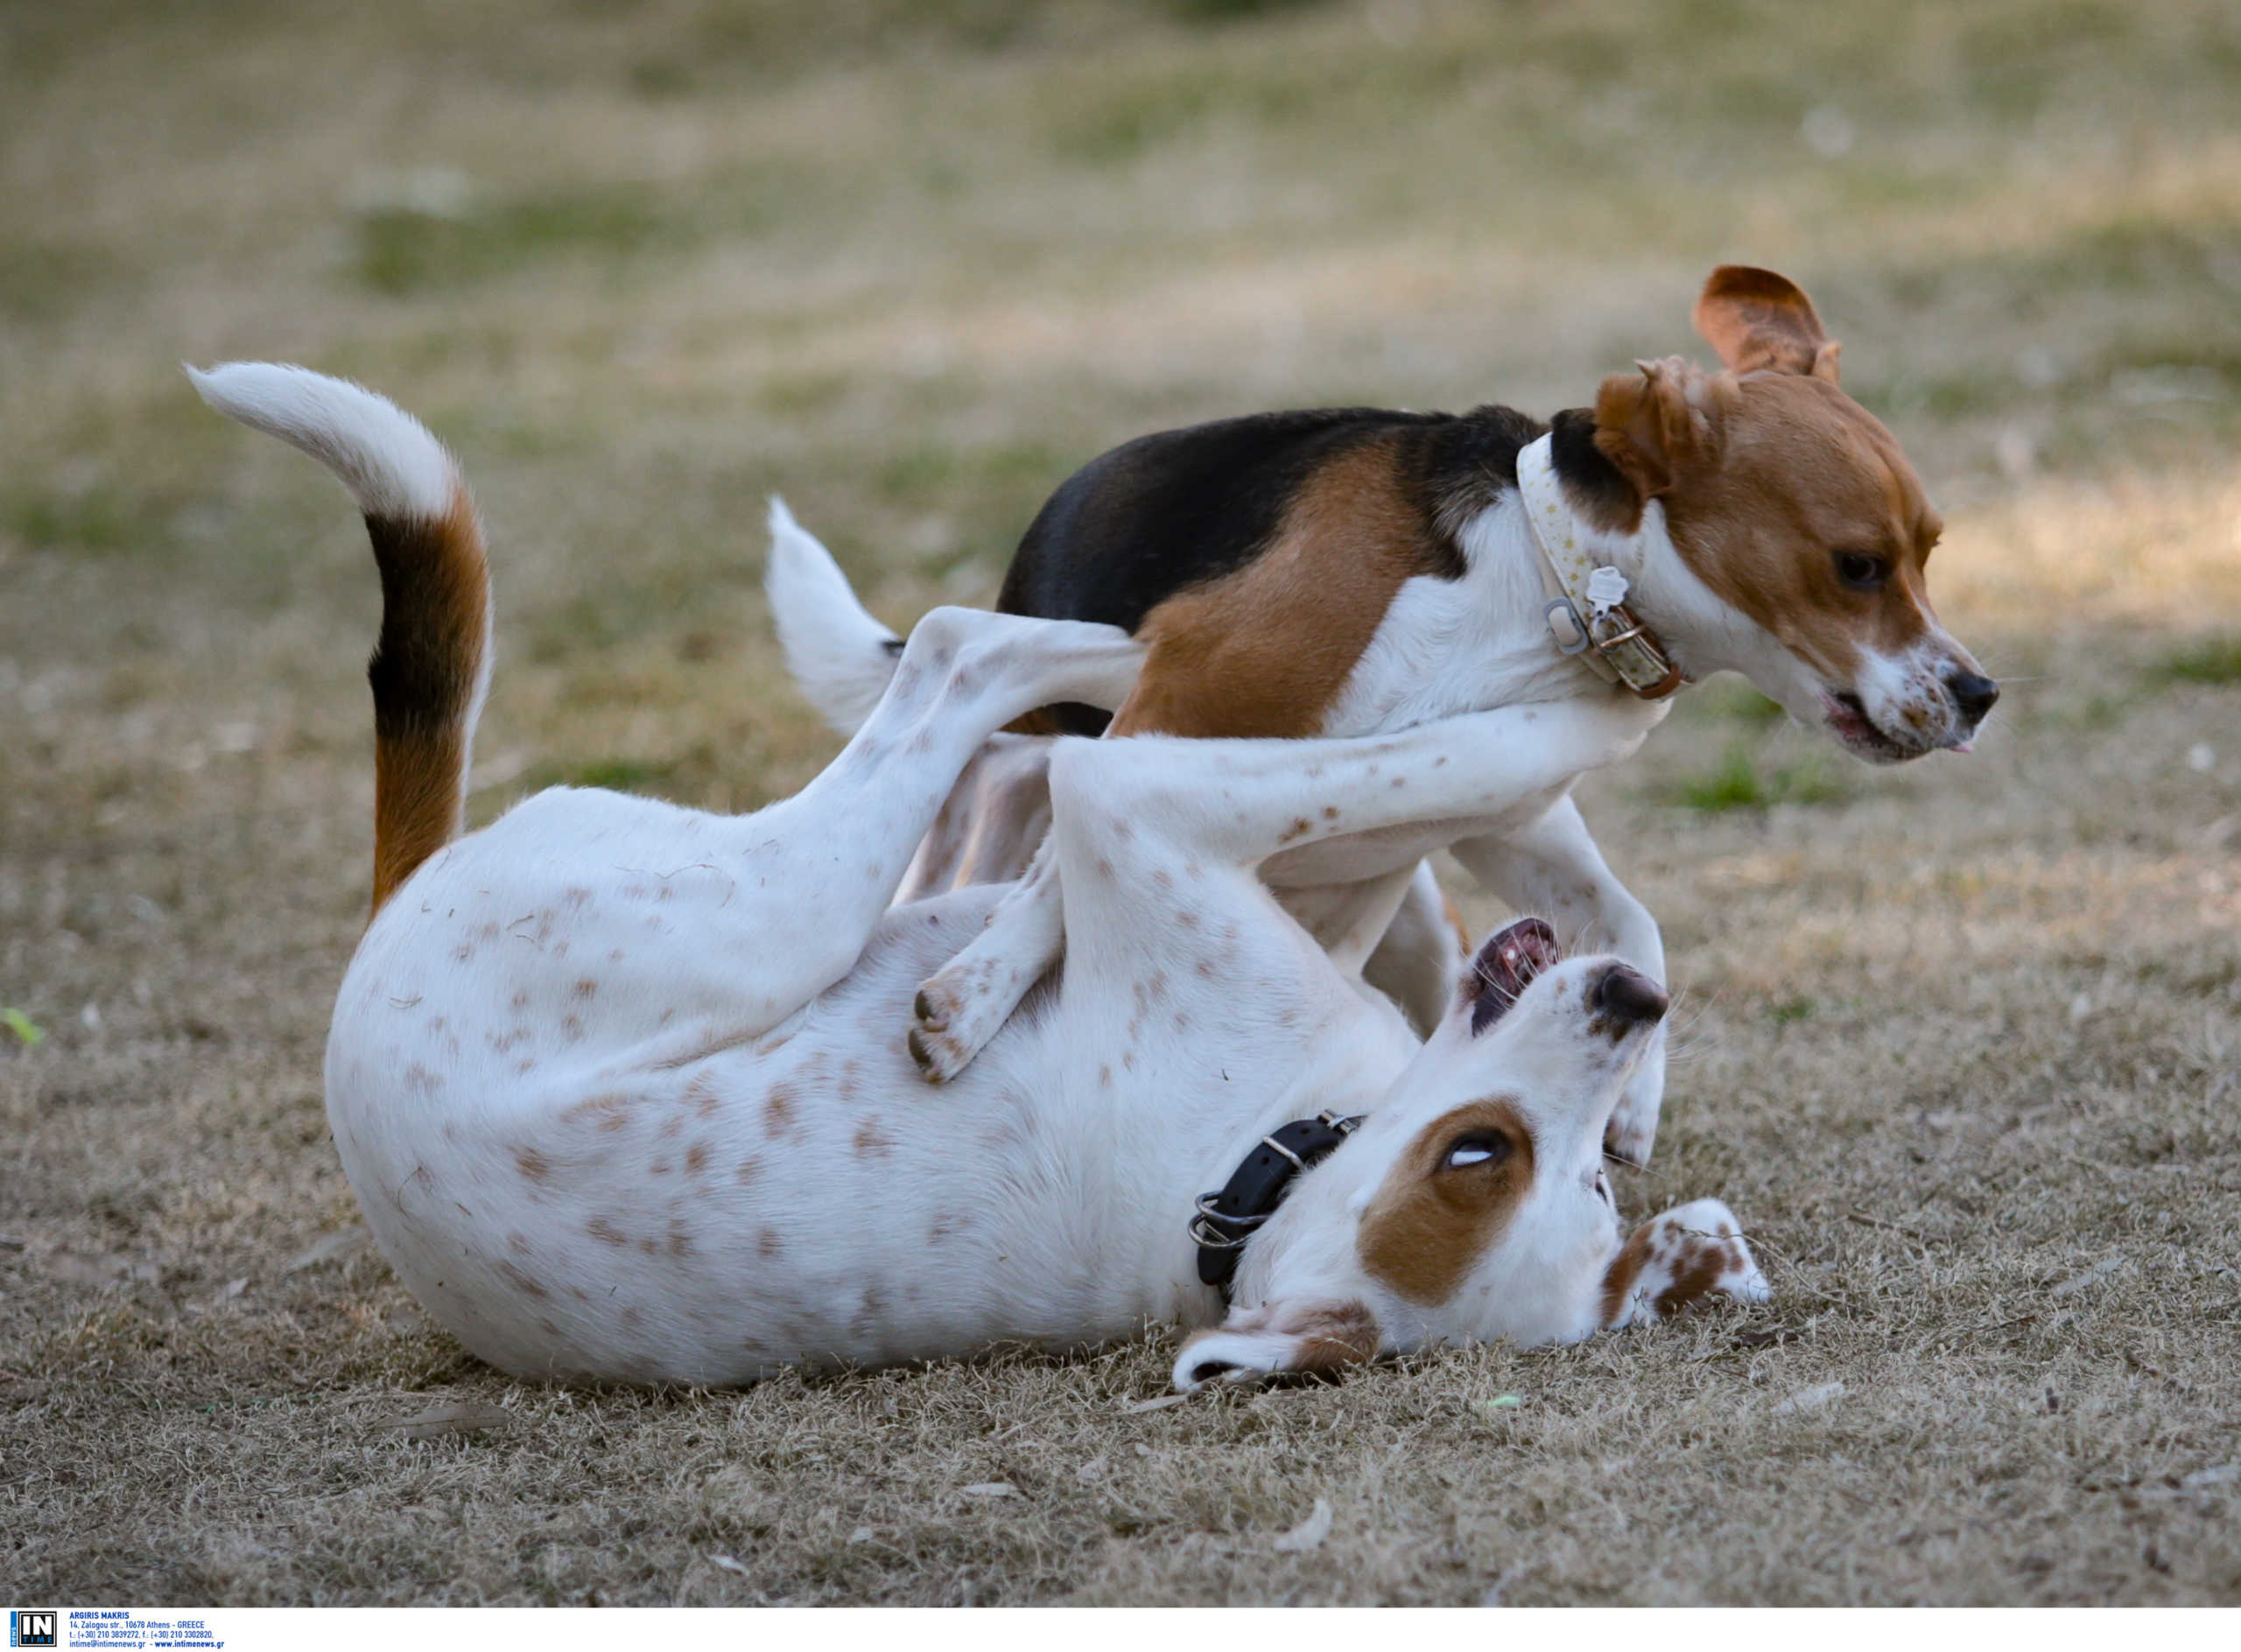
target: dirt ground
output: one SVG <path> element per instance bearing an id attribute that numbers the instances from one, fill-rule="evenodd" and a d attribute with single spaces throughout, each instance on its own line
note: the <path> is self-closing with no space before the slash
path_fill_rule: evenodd
<path id="1" fill-rule="evenodd" d="M 1573 4 L 691 0 L 359 6 L 0 4 L 0 1594 L 28 1603 L 2216 1603 L 2241 1597 L 2241 14 L 2224 3 Z M 318 1075 L 327 1007 L 362 922 L 369 862 L 371 567 L 347 507 L 307 462 L 203 411 L 174 363 L 276 356 L 362 377 L 420 412 L 463 456 L 493 535 L 502 650 L 476 775 L 478 818 L 556 778 L 742 809 L 796 787 L 835 746 L 786 687 L 758 594 L 761 499 L 780 489 L 898 624 L 938 600 L 985 601 L 1035 504 L 1078 462 L 1134 432 L 1233 411 L 1321 403 L 1577 404 L 1634 356 L 1687 350 L 1695 286 L 1728 258 L 1793 273 L 1845 343 L 1845 383 L 1900 434 L 1951 524 L 1930 577 L 1943 616 L 2007 683 L 1978 753 L 1870 772 L 1725 680 L 1696 690 L 1641 758 L 1584 794 L 1609 857 L 1665 921 L 1683 1030 L 1655 1167 L 1620 1188 L 1631 1212 L 1717 1192 L 1750 1225 L 1774 1301 L 1556 1352 L 1449 1351 L 1306 1388 L 1162 1405 L 1169 1336 L 1071 1360 L 1025 1354 L 720 1393 L 556 1393 L 500 1379 L 430 1326 L 369 1249 L 327 1133 Z M 1319 1549 L 1273 1549 L 1322 1499 L 1331 1522 Z"/>

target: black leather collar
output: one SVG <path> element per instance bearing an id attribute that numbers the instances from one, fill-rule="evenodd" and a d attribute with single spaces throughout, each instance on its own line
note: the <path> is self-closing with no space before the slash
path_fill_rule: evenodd
<path id="1" fill-rule="evenodd" d="M 1188 1230 L 1198 1247 L 1198 1269 L 1202 1283 L 1220 1287 L 1226 1300 L 1245 1244 L 1284 1199 L 1297 1177 L 1328 1156 L 1361 1123 L 1363 1115 L 1341 1117 L 1329 1110 L 1314 1118 L 1290 1121 L 1261 1139 L 1219 1191 L 1201 1195 Z"/>

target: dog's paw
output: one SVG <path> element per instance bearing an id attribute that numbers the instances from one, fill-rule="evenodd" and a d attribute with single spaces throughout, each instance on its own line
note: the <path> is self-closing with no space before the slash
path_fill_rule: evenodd
<path id="1" fill-rule="evenodd" d="M 1606 1323 L 1613 1326 L 1654 1323 L 1707 1297 L 1725 1296 L 1746 1303 L 1765 1303 L 1772 1293 L 1734 1215 L 1721 1200 L 1706 1199 L 1674 1208 L 1640 1226 L 1621 1248 L 1606 1275 L 1604 1297 Z"/>
<path id="2" fill-rule="evenodd" d="M 1661 1110 L 1664 1070 L 1661 1047 L 1653 1048 L 1622 1091 L 1605 1132 L 1604 1150 L 1606 1156 L 1636 1170 L 1646 1167 L 1653 1149 Z"/>
<path id="3" fill-rule="evenodd" d="M 976 1050 L 967 1049 L 950 1036 L 950 1027 L 959 1014 L 959 1006 L 948 986 L 937 978 L 921 986 L 914 1002 L 914 1021 L 907 1039 L 908 1051 L 926 1082 L 938 1085 L 948 1082 L 968 1065 Z"/>
<path id="4" fill-rule="evenodd" d="M 927 1083 L 946 1084 L 965 1071 L 1001 1027 L 1018 1002 L 1019 991 L 1009 989 L 1005 973 L 984 962 L 977 968 L 968 967 L 953 979 L 946 969 L 923 984 L 914 1002 L 914 1023 L 907 1039 L 909 1051 Z"/>
<path id="5" fill-rule="evenodd" d="M 1632 1169 L 1640 1170 L 1647 1166 L 1654 1142 L 1655 1121 L 1654 1115 L 1646 1126 L 1638 1120 L 1626 1118 L 1622 1111 L 1615 1114 L 1605 1129 L 1603 1149 L 1605 1156 Z"/>

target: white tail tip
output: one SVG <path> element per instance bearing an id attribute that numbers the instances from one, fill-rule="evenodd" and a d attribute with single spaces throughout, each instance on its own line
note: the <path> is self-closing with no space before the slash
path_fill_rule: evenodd
<path id="1" fill-rule="evenodd" d="M 418 421 L 381 396 L 352 383 L 288 364 L 228 362 L 204 370 L 185 364 L 185 370 L 202 398 L 214 410 L 286 441 L 320 461 L 342 482 L 368 517 L 407 520 L 442 517 L 452 510 L 460 484 L 457 468 L 446 449 Z"/>

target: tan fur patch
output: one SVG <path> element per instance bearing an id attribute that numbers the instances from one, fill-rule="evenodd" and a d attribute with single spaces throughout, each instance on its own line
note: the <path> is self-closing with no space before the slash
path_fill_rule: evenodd
<path id="1" fill-rule="evenodd" d="M 1617 1320 L 1633 1293 L 1638 1276 L 1649 1260 L 1654 1223 L 1646 1223 L 1633 1231 L 1606 1269 L 1601 1300 L 1603 1323 L 1607 1325 Z"/>
<path id="2" fill-rule="evenodd" d="M 367 522 L 384 590 L 382 636 L 371 671 L 376 703 L 376 835 L 373 908 L 376 911 L 420 864 L 458 835 L 463 819 L 469 714 L 487 644 L 489 610 L 488 574 L 479 524 L 464 488 L 455 488 L 448 513 L 438 523 Z"/>
<path id="3" fill-rule="evenodd" d="M 1678 356 L 1605 379 L 1597 397 L 1595 444 L 1645 499 L 1660 498 L 1675 552 L 1713 593 L 1833 681 L 1851 680 L 1864 651 L 1897 655 L 1918 642 L 1935 623 L 1922 570 L 1942 525 L 1894 436 L 1837 385 L 1837 345 L 1825 337 L 1809 300 L 1794 284 L 1771 271 L 1723 265 L 1709 280 L 1694 314 L 1697 328 L 1719 351 L 1729 370 L 1711 376 Z M 1853 589 L 1840 579 L 1835 561 L 1841 553 L 1878 558 L 1890 572 L 1879 590 Z"/>
<path id="4" fill-rule="evenodd" d="M 1136 632 L 1149 651 L 1136 686 L 1111 724 L 1113 735 L 1150 732 L 1187 736 L 1295 737 L 1317 734 L 1403 581 L 1442 566 L 1429 524 L 1401 489 L 1390 442 L 1371 442 L 1342 455 L 1312 475 L 1295 496 L 1272 544 L 1234 573 L 1172 595 L 1152 609 Z"/>
<path id="5" fill-rule="evenodd" d="M 1926 588 L 1925 565 L 1942 527 L 1913 468 L 1886 428 L 1832 383 L 1810 376 L 1777 375 L 1716 381 L 1721 418 L 1717 463 L 1681 462 L 1664 504 L 1668 530 L 1681 557 L 1712 592 L 1834 681 L 1851 678 L 1865 650 L 1897 655 L 1920 641 L 1935 622 Z M 1840 580 L 1834 559 L 1844 552 L 1879 558 L 1889 566 L 1889 580 L 1879 591 L 1854 591 Z"/>
<path id="6" fill-rule="evenodd" d="M 1444 1302 L 1455 1292 L 1531 1189 L 1534 1170 L 1534 1142 L 1513 1098 L 1492 1097 L 1456 1107 L 1425 1127 L 1399 1157 L 1363 1219 L 1358 1238 L 1358 1251 L 1368 1273 L 1411 1301 L 1429 1305 Z M 1501 1136 L 1510 1149 L 1499 1161 L 1449 1170 L 1445 1157 L 1460 1138 L 1475 1135 Z"/>
<path id="7" fill-rule="evenodd" d="M 1368 1309 L 1360 1303 L 1348 1303 L 1312 1309 L 1283 1324 L 1282 1330 L 1301 1339 L 1290 1368 L 1305 1373 L 1328 1374 L 1352 1364 L 1368 1362 L 1375 1358 L 1380 1343 L 1380 1330 Z"/>

